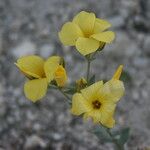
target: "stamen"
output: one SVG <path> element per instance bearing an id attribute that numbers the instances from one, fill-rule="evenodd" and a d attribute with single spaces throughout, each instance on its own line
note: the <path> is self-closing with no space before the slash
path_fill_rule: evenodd
<path id="1" fill-rule="evenodd" d="M 101 103 L 97 100 L 96 100 L 92 102 L 94 110 L 95 109 L 99 109 L 101 105 Z"/>

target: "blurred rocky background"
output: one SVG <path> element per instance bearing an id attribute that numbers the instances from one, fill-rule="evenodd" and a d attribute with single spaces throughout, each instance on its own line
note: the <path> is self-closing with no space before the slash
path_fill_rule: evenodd
<path id="1" fill-rule="evenodd" d="M 83 58 L 76 52 L 74 48 L 68 47 L 63 47 L 58 38 L 58 32 L 63 24 L 69 20 L 81 10 L 85 10 L 95 12 L 99 18 L 108 19 L 112 24 L 112 30 L 116 32 L 116 41 L 112 44 L 105 47 L 105 50 L 100 53 L 97 59 L 93 63 L 92 72 L 97 74 L 97 80 L 104 79 L 110 79 L 115 70 L 119 64 L 124 64 L 125 68 L 124 78 L 126 89 L 126 93 L 124 97 L 119 103 L 116 117 L 118 126 L 131 126 L 131 136 L 126 147 L 127 150 L 147 150 L 150 146 L 150 68 L 149 70 L 150 62 L 150 0 L 0 0 L 0 150 L 112 150 L 112 144 L 105 144 L 98 140 L 95 135 L 90 133 L 91 127 L 90 123 L 85 123 L 80 119 L 71 115 L 68 108 L 67 104 L 65 103 L 66 99 L 57 91 L 49 91 L 47 97 L 35 104 L 25 98 L 23 92 L 23 86 L 25 79 L 20 73 L 13 63 L 22 55 L 37 54 L 45 58 L 54 54 L 62 55 L 66 58 L 69 80 L 75 80 L 85 75 L 84 71 L 85 65 Z"/>

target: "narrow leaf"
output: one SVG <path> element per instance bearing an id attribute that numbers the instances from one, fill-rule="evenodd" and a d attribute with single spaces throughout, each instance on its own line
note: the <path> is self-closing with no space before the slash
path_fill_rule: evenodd
<path id="1" fill-rule="evenodd" d="M 93 75 L 89 80 L 88 85 L 92 85 L 91 84 L 95 83 L 95 75 Z"/>
<path id="2" fill-rule="evenodd" d="M 112 138 L 111 137 L 106 130 L 106 128 L 101 126 L 98 127 L 93 130 L 93 133 L 103 142 L 112 142 Z"/>
<path id="3" fill-rule="evenodd" d="M 124 145 L 127 141 L 129 137 L 130 131 L 130 129 L 129 128 L 125 128 L 121 130 L 120 135 L 120 139 L 118 139 L 118 143 L 121 145 Z"/>

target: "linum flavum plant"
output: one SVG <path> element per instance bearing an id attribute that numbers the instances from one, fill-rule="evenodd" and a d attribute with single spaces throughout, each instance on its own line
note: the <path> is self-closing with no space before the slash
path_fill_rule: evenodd
<path id="1" fill-rule="evenodd" d="M 74 83 L 68 86 L 67 81 L 67 75 L 65 66 L 65 62 L 63 58 L 59 56 L 52 56 L 45 60 L 37 55 L 26 56 L 19 58 L 15 64 L 20 70 L 28 79 L 24 86 L 24 92 L 26 97 L 33 102 L 36 102 L 42 98 L 46 95 L 47 89 L 53 88 L 58 90 L 65 96 L 68 101 L 70 108 L 70 112 L 74 115 L 78 116 L 83 117 L 84 120 L 91 118 L 96 126 L 92 131 L 101 141 L 114 143 L 116 149 L 123 150 L 129 135 L 129 128 L 125 128 L 118 130 L 112 129 L 115 125 L 114 115 L 117 103 L 121 98 L 124 94 L 124 85 L 120 78 L 123 69 L 123 65 L 120 65 L 110 80 L 104 83 L 103 81 L 95 81 L 95 75 L 90 75 L 90 67 L 91 62 L 95 59 L 96 54 L 104 49 L 105 45 L 110 43 L 114 40 L 115 36 L 114 32 L 106 30 L 112 25 L 108 21 L 96 18 L 94 13 L 90 13 L 83 11 L 74 17 L 72 21 L 65 23 L 59 33 L 59 37 L 62 43 L 69 46 L 75 46 L 77 50 L 85 59 L 87 63 L 87 67 L 86 78 L 82 77 L 82 78 L 75 81 L 75 85 Z"/>

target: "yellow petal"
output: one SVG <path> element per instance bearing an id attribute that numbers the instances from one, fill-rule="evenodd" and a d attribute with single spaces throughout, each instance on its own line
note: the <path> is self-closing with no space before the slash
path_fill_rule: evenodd
<path id="1" fill-rule="evenodd" d="M 58 56 L 51 56 L 53 57 L 49 57 L 45 63 L 44 66 L 45 73 L 47 78 L 48 82 L 52 81 L 54 78 L 55 73 L 59 65 L 60 61 L 61 58 Z"/>
<path id="2" fill-rule="evenodd" d="M 89 119 L 92 119 L 95 124 L 100 123 L 101 117 L 101 112 L 98 110 L 93 110 L 95 109 L 91 110 L 93 111 L 87 112 L 83 115 L 83 120 L 86 121 Z"/>
<path id="3" fill-rule="evenodd" d="M 108 119 L 114 115 L 115 107 L 116 109 L 116 104 L 112 103 L 103 103 L 101 106 L 100 111 L 101 109 L 101 123 L 106 123 Z"/>
<path id="4" fill-rule="evenodd" d="M 89 116 L 87 112 L 85 112 L 83 116 L 83 120 L 86 121 L 89 119 Z"/>
<path id="5" fill-rule="evenodd" d="M 103 31 L 109 28 L 110 26 L 111 28 L 111 25 L 108 21 L 101 19 L 96 18 L 94 26 L 94 33 L 98 33 Z"/>
<path id="6" fill-rule="evenodd" d="M 86 36 L 90 35 L 93 31 L 95 20 L 95 14 L 94 13 L 90 13 L 83 11 L 81 12 L 74 17 L 73 22 L 77 24 L 78 26 L 79 24 L 79 26 L 85 35 Z"/>
<path id="7" fill-rule="evenodd" d="M 120 77 L 123 69 L 123 65 L 120 65 L 113 76 L 112 80 L 113 79 L 119 80 Z"/>
<path id="8" fill-rule="evenodd" d="M 22 57 L 19 59 L 18 59 L 16 64 L 17 66 L 25 75 L 30 76 L 35 78 L 39 78 L 44 77 L 45 73 L 44 72 L 43 65 L 44 67 L 44 60 L 42 58 L 35 55 L 29 55 L 31 56 L 26 56 Z"/>
<path id="9" fill-rule="evenodd" d="M 56 72 L 55 73 L 55 79 L 57 83 L 58 86 L 61 87 L 65 86 L 67 79 L 66 71 L 60 64 L 57 68 Z"/>
<path id="10" fill-rule="evenodd" d="M 60 32 L 59 31 L 59 36 L 60 40 L 64 45 L 71 46 L 75 45 L 76 40 L 80 37 L 83 37 L 83 34 L 81 30 L 78 25 L 75 25 L 77 24 L 70 22 L 66 22 L 68 23 L 64 24 Z"/>
<path id="11" fill-rule="evenodd" d="M 98 81 L 100 82 L 97 82 L 82 90 L 81 89 L 81 93 L 86 100 L 88 101 L 95 100 L 93 99 L 97 98 L 97 94 L 100 89 L 103 85 L 103 81 Z"/>
<path id="12" fill-rule="evenodd" d="M 102 124 L 108 128 L 113 128 L 115 124 L 115 119 L 114 121 L 113 117 L 111 117 L 104 123 Z"/>
<path id="13" fill-rule="evenodd" d="M 91 112 L 87 113 L 87 116 L 92 118 L 92 119 L 94 123 L 99 123 L 101 119 L 101 111 L 99 110 L 92 110 Z"/>
<path id="14" fill-rule="evenodd" d="M 86 116 L 85 114 L 84 119 L 88 119 L 86 118 L 90 117 L 92 118 L 94 123 L 99 123 L 99 122 L 105 125 L 108 123 L 108 119 L 113 116 L 115 108 L 116 105 L 114 104 L 107 104 L 103 105 L 102 103 L 102 107 L 101 105 L 100 109 L 96 110 L 94 109 L 91 111 L 86 113 Z"/>
<path id="15" fill-rule="evenodd" d="M 124 86 L 123 82 L 118 80 L 113 79 L 109 81 L 104 84 L 102 88 L 101 88 L 99 93 L 98 93 L 100 98 L 106 100 L 104 101 L 114 102 L 114 103 L 120 100 L 120 99 L 124 94 L 125 89 Z"/>
<path id="16" fill-rule="evenodd" d="M 112 102 L 105 101 L 102 105 L 101 107 L 101 111 L 104 112 L 108 113 L 112 115 L 113 115 L 114 112 L 116 107 L 116 104 Z"/>
<path id="17" fill-rule="evenodd" d="M 99 47 L 100 46 L 99 41 L 95 40 L 91 38 L 81 38 L 83 37 L 79 38 L 78 39 L 76 43 L 76 47 L 79 52 L 83 55 L 86 55 L 96 51 Z"/>
<path id="18" fill-rule="evenodd" d="M 38 79 L 30 80 L 25 83 L 24 88 L 25 96 L 30 100 L 33 102 L 35 102 L 40 99 L 44 97 L 47 91 L 47 87 L 48 83 L 47 85 L 47 79 L 45 78 L 41 78 L 43 79 Z"/>
<path id="19" fill-rule="evenodd" d="M 72 114 L 77 115 L 81 115 L 83 113 L 87 112 L 91 110 L 91 107 L 81 94 L 77 93 L 73 95 L 72 104 L 72 109 L 71 110 Z"/>
<path id="20" fill-rule="evenodd" d="M 110 43 L 114 40 L 115 36 L 114 32 L 110 31 L 105 31 L 107 32 L 102 32 L 97 34 L 93 34 L 91 37 L 101 42 Z"/>

